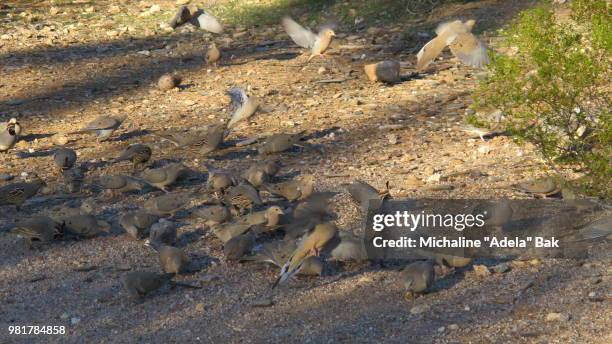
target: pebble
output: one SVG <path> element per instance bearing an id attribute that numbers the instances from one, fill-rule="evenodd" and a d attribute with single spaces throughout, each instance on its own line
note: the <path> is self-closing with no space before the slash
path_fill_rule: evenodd
<path id="1" fill-rule="evenodd" d="M 251 305 L 253 307 L 271 307 L 274 303 L 271 297 L 263 297 L 253 301 Z"/>
<path id="2" fill-rule="evenodd" d="M 420 304 L 415 306 L 410 309 L 410 313 L 414 315 L 422 313 L 428 310 L 429 308 L 428 306 L 424 304 Z"/>
<path id="3" fill-rule="evenodd" d="M 491 275 L 491 273 L 486 265 L 474 265 L 473 267 L 475 275 L 481 277 L 485 277 Z"/>
<path id="4" fill-rule="evenodd" d="M 326 73 L 327 69 L 324 67 L 320 67 L 317 72 L 318 74 L 322 74 Z"/>
<path id="5" fill-rule="evenodd" d="M 510 267 L 508 263 L 501 263 L 497 265 L 496 265 L 492 268 L 495 273 L 504 273 L 508 271 L 509 271 Z"/>
<path id="6" fill-rule="evenodd" d="M 81 320 L 79 317 L 72 317 L 70 321 L 72 325 L 74 325 L 78 324 Z"/>
<path id="7" fill-rule="evenodd" d="M 448 326 L 448 329 L 451 330 L 458 330 L 459 328 L 460 327 L 456 324 L 452 324 Z"/>
<path id="8" fill-rule="evenodd" d="M 565 322 L 570 320 L 570 316 L 568 315 L 569 314 L 552 312 L 547 314 L 545 320 L 548 322 L 555 322 L 559 321 L 561 322 Z"/>
<path id="9" fill-rule="evenodd" d="M 442 326 L 438 328 L 437 331 L 439 333 L 441 333 L 445 331 L 447 329 L 443 326 Z"/>
<path id="10" fill-rule="evenodd" d="M 198 312 L 203 312 L 205 308 L 203 303 L 198 303 L 197 305 L 196 303 L 195 310 Z"/>
<path id="11" fill-rule="evenodd" d="M 70 317 L 68 313 L 63 313 L 60 315 L 60 319 L 62 320 L 66 320 Z"/>
<path id="12" fill-rule="evenodd" d="M 397 135 L 393 134 L 389 134 L 388 136 L 387 134 L 387 138 L 390 144 L 394 145 L 398 143 L 398 139 Z"/>

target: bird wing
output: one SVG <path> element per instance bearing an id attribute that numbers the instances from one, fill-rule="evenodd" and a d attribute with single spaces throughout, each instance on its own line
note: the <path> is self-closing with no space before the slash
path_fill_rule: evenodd
<path id="1" fill-rule="evenodd" d="M 88 124 L 84 129 L 85 130 L 97 130 L 110 129 L 115 127 L 118 124 L 119 120 L 113 117 L 107 117 L 103 116 L 96 119 Z"/>
<path id="2" fill-rule="evenodd" d="M 428 66 L 436 57 L 438 57 L 447 45 L 447 40 L 445 35 L 439 35 L 430 41 L 418 52 L 417 56 L 417 60 L 416 69 L 421 70 Z"/>
<path id="3" fill-rule="evenodd" d="M 158 169 L 154 170 L 152 169 L 148 169 L 143 172 L 142 176 L 145 181 L 152 183 L 160 183 L 165 181 L 168 177 L 167 172 L 163 169 Z"/>
<path id="4" fill-rule="evenodd" d="M 213 33 L 219 34 L 223 32 L 223 27 L 221 23 L 217 19 L 211 15 L 206 13 L 202 10 L 198 10 L 193 16 L 190 20 L 190 23 L 197 27 Z"/>
<path id="5" fill-rule="evenodd" d="M 317 40 L 317 35 L 311 31 L 303 27 L 299 24 L 289 17 L 284 17 L 282 20 L 282 24 L 285 30 L 295 43 L 300 46 L 304 48 L 312 48 Z"/>
<path id="6" fill-rule="evenodd" d="M 468 33 L 462 33 L 457 36 L 450 45 L 451 52 L 465 64 L 473 67 L 480 68 L 489 63 L 486 46 L 471 33 L 467 32 Z"/>

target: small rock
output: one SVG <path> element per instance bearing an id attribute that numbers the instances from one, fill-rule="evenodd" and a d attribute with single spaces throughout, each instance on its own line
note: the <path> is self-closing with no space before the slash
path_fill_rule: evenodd
<path id="1" fill-rule="evenodd" d="M 569 314 L 552 312 L 547 314 L 545 320 L 548 322 L 555 322 L 559 321 L 561 322 L 565 322 L 570 320 L 570 316 L 568 315 Z"/>
<path id="2" fill-rule="evenodd" d="M 64 312 L 64 313 L 61 314 L 60 317 L 61 320 L 66 320 L 70 317 L 69 314 Z"/>
<path id="3" fill-rule="evenodd" d="M 410 313 L 414 315 L 422 313 L 428 310 L 430 308 L 426 305 L 424 304 L 421 304 L 414 306 L 410 309 Z"/>
<path id="4" fill-rule="evenodd" d="M 427 183 L 438 182 L 441 180 L 442 175 L 439 173 L 435 173 L 431 175 L 426 179 L 426 181 Z"/>
<path id="5" fill-rule="evenodd" d="M 448 326 L 449 331 L 450 330 L 453 330 L 454 331 L 459 329 L 459 326 L 456 324 L 452 324 Z"/>
<path id="6" fill-rule="evenodd" d="M 422 180 L 413 175 L 411 175 L 406 178 L 404 186 L 405 185 L 406 187 L 410 187 L 414 188 L 422 186 L 423 184 Z"/>
<path id="7" fill-rule="evenodd" d="M 490 154 L 491 148 L 487 145 L 486 145 L 478 148 L 477 152 L 483 155 L 487 155 L 489 152 Z"/>
<path id="8" fill-rule="evenodd" d="M 387 138 L 390 144 L 394 145 L 398 143 L 398 139 L 397 135 L 393 134 L 389 134 L 388 133 Z"/>
<path id="9" fill-rule="evenodd" d="M 72 317 L 70 321 L 72 325 L 74 325 L 78 324 L 81 320 L 79 317 Z"/>
<path id="10" fill-rule="evenodd" d="M 601 277 L 597 276 L 592 276 L 594 277 L 589 278 L 589 282 L 592 284 L 598 284 L 602 281 Z"/>
<path id="11" fill-rule="evenodd" d="M 57 134 L 52 137 L 52 142 L 57 145 L 63 145 L 67 144 L 69 140 L 68 139 L 65 135 Z"/>
<path id="12" fill-rule="evenodd" d="M 253 307 L 271 307 L 274 303 L 271 297 L 263 297 L 253 301 L 251 305 Z"/>
<path id="13" fill-rule="evenodd" d="M 437 331 L 438 333 L 442 333 L 447 329 L 443 326 L 442 326 L 438 328 Z"/>
<path id="14" fill-rule="evenodd" d="M 510 267 L 508 263 L 501 263 L 496 265 L 492 268 L 495 273 L 504 273 L 508 271 L 509 271 Z"/>
<path id="15" fill-rule="evenodd" d="M 156 13 L 161 11 L 161 9 L 160 5 L 156 4 L 155 4 L 151 6 L 149 10 L 150 13 Z"/>
<path id="16" fill-rule="evenodd" d="M 491 275 L 491 273 L 486 265 L 473 265 L 474 272 L 476 275 L 477 276 L 482 277 L 486 277 L 490 275 Z"/>
<path id="17" fill-rule="evenodd" d="M 203 312 L 205 308 L 203 303 L 198 303 L 197 305 L 196 303 L 195 310 L 198 312 Z"/>
<path id="18" fill-rule="evenodd" d="M 326 73 L 327 69 L 324 67 L 320 67 L 317 72 L 318 74 L 322 74 Z"/>

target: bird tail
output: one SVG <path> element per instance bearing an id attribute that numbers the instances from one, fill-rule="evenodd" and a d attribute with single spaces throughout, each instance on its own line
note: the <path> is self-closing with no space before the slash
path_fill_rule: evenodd
<path id="1" fill-rule="evenodd" d="M 301 269 L 306 257 L 302 258 L 296 265 L 291 263 L 293 257 L 291 257 L 285 265 L 281 268 L 281 272 L 276 280 L 272 286 L 272 290 L 278 286 L 297 274 Z"/>

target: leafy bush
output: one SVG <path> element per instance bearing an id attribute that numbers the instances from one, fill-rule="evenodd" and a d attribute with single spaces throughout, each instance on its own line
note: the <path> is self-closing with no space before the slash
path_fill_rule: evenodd
<path id="1" fill-rule="evenodd" d="M 493 54 L 490 74 L 476 93 L 476 106 L 501 109 L 504 113 L 508 130 L 518 137 L 535 144 L 549 163 L 555 168 L 560 166 L 571 167 L 585 174 L 579 186 L 589 193 L 607 197 L 612 196 L 612 135 L 611 92 L 612 31 L 611 10 L 606 0 L 573 0 L 571 7 L 571 17 L 562 19 L 558 18 L 551 7 L 542 7 L 526 10 L 505 30 L 501 31 L 505 47 L 514 53 L 507 54 Z"/>

